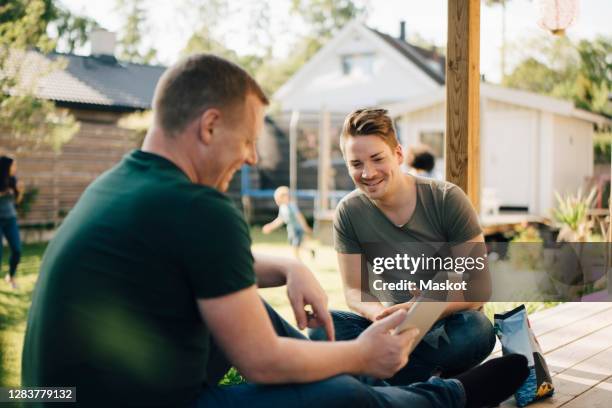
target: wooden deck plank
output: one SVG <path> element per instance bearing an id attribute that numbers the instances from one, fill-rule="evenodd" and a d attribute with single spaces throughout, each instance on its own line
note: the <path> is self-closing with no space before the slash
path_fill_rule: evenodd
<path id="1" fill-rule="evenodd" d="M 609 363 L 612 362 L 612 346 L 609 348 L 582 362 L 559 373 L 552 378 L 556 388 L 560 390 L 565 394 L 576 396 L 580 395 L 599 383 L 606 380 L 612 376 L 612 365 Z"/>
<path id="2" fill-rule="evenodd" d="M 593 331 L 612 323 L 612 304 L 605 302 L 595 302 L 591 303 L 566 303 L 544 311 L 536 313 L 529 318 L 534 333 L 538 339 L 544 353 L 559 347 L 581 337 Z M 496 356 L 501 354 L 501 344 L 497 338 L 492 354 Z M 604 317 L 607 324 L 603 324 L 599 317 Z M 545 313 L 549 310 L 553 310 L 558 308 L 560 311 Z"/>
<path id="3" fill-rule="evenodd" d="M 601 382 L 608 381 L 612 378 L 612 368 L 609 363 L 612 359 L 612 347 L 552 377 L 555 385 L 555 393 L 552 397 L 530 405 L 530 407 L 553 408 L 564 406 L 577 398 L 581 398 L 584 394 L 592 392 L 593 389 L 597 389 Z M 517 407 L 513 397 L 501 404 L 501 407 Z M 586 407 L 591 405 L 582 405 Z M 608 397 L 612 398 L 612 394 Z"/>
<path id="4" fill-rule="evenodd" d="M 586 360 L 553 376 L 553 380 L 555 387 L 555 396 L 530 406 L 537 407 L 559 407 L 593 388 L 603 381 L 610 379 L 612 375 L 612 367 L 609 362 L 612 361 L 612 345 L 611 347 L 597 354 Z M 504 407 L 516 406 L 513 397 L 501 405 Z"/>
<path id="5" fill-rule="evenodd" d="M 534 404 L 529 407 L 553 408 L 606 407 L 612 406 L 612 348 L 612 305 L 594 304 L 587 306 L 583 304 L 570 304 L 575 309 L 583 309 L 579 313 L 566 306 L 562 308 L 562 312 L 550 313 L 550 317 L 556 316 L 557 323 L 566 323 L 550 330 L 539 338 L 554 382 L 556 391 L 554 396 Z M 516 407 L 514 397 L 500 405 L 504 407 Z M 534 323 L 533 328 L 537 333 L 538 324 Z M 574 320 L 581 315 L 582 319 Z M 568 320 L 573 322 L 568 325 Z"/>
<path id="6" fill-rule="evenodd" d="M 544 354 L 548 353 L 563 346 L 571 343 L 583 337 L 612 325 L 612 306 L 611 308 L 584 318 L 579 321 L 575 321 L 553 331 L 537 337 L 540 345 Z"/>
<path id="7" fill-rule="evenodd" d="M 586 407 L 593 408 L 609 408 L 612 404 L 612 377 L 606 381 L 598 384 L 584 393 L 565 404 L 562 405 L 563 408 L 582 408 Z"/>
<path id="8" fill-rule="evenodd" d="M 566 326 L 570 324 L 579 322 L 586 317 L 612 309 L 612 303 L 604 302 L 592 302 L 588 303 L 565 303 L 563 309 L 559 313 L 542 317 L 538 312 L 528 318 L 532 324 L 535 335 L 540 336 Z"/>
<path id="9" fill-rule="evenodd" d="M 556 374 L 576 365 L 605 350 L 612 346 L 612 325 L 611 325 L 579 339 L 573 342 L 551 352 L 545 355 L 549 368 L 552 374 Z"/>

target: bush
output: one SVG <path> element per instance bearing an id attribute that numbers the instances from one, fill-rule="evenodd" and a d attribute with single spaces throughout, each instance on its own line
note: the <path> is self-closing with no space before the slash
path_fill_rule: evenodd
<path id="1" fill-rule="evenodd" d="M 597 164 L 609 164 L 611 160 L 612 150 L 612 133 L 608 132 L 609 133 L 596 133 L 593 141 L 594 143 L 594 162 Z"/>

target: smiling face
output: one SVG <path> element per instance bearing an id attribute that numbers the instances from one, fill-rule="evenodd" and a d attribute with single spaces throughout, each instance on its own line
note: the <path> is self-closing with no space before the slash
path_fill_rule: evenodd
<path id="1" fill-rule="evenodd" d="M 263 130 L 265 106 L 256 95 L 249 93 L 245 99 L 244 106 L 236 107 L 234 112 L 225 111 L 215 124 L 210 136 L 209 153 L 209 159 L 202 163 L 202 179 L 210 180 L 209 184 L 221 192 L 226 192 L 234 175 L 244 164 L 255 165 L 257 161 L 256 143 L 259 135 Z"/>
<path id="2" fill-rule="evenodd" d="M 381 137 L 372 135 L 368 136 L 347 137 L 344 146 L 344 157 L 350 175 L 357 188 L 361 190 L 370 198 L 374 200 L 383 200 L 395 191 L 402 175 L 400 167 L 403 159 L 402 147 L 398 145 L 392 149 Z"/>

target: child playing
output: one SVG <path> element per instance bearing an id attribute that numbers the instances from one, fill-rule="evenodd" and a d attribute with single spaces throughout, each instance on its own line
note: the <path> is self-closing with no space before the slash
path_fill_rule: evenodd
<path id="1" fill-rule="evenodd" d="M 281 186 L 276 189 L 274 193 L 274 199 L 279 209 L 277 218 L 271 222 L 263 226 L 262 230 L 265 235 L 270 233 L 284 224 L 286 224 L 289 244 L 293 247 L 295 258 L 300 259 L 299 253 L 304 237 L 304 233 L 311 234 L 312 230 L 299 210 L 295 203 L 290 202 L 289 188 L 285 186 Z M 311 253 L 314 255 L 314 250 L 311 249 Z"/>

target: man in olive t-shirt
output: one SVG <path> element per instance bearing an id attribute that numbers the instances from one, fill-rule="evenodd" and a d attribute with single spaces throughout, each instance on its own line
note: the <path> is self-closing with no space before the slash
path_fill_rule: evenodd
<path id="1" fill-rule="evenodd" d="M 403 174 L 400 167 L 403 162 L 403 151 L 397 140 L 390 117 L 381 109 L 361 109 L 347 115 L 341 137 L 341 148 L 351 177 L 358 188 L 342 199 L 336 209 L 334 221 L 334 243 L 343 280 L 347 304 L 353 312 L 332 311 L 337 339 L 353 339 L 374 322 L 399 309 L 409 310 L 413 303 L 410 291 L 374 291 L 367 276 L 362 274 L 362 254 L 369 259 L 372 252 L 399 254 L 409 254 L 414 257 L 436 253 L 441 248 L 447 248 L 448 256 L 461 256 L 462 251 L 484 252 L 484 241 L 476 213 L 464 192 L 458 187 L 450 183 Z M 490 353 L 495 343 L 495 337 L 491 323 L 479 310 L 484 303 L 475 301 L 448 302 L 442 319 L 438 321 L 412 353 L 409 364 L 388 381 L 394 384 L 407 384 L 428 379 L 432 375 L 440 372 L 447 375 L 465 371 L 484 360 Z M 397 280 L 407 277 L 418 283 L 414 277 L 401 270 L 383 272 L 385 278 L 393 277 Z M 320 330 L 312 330 L 311 339 L 324 339 Z"/>

